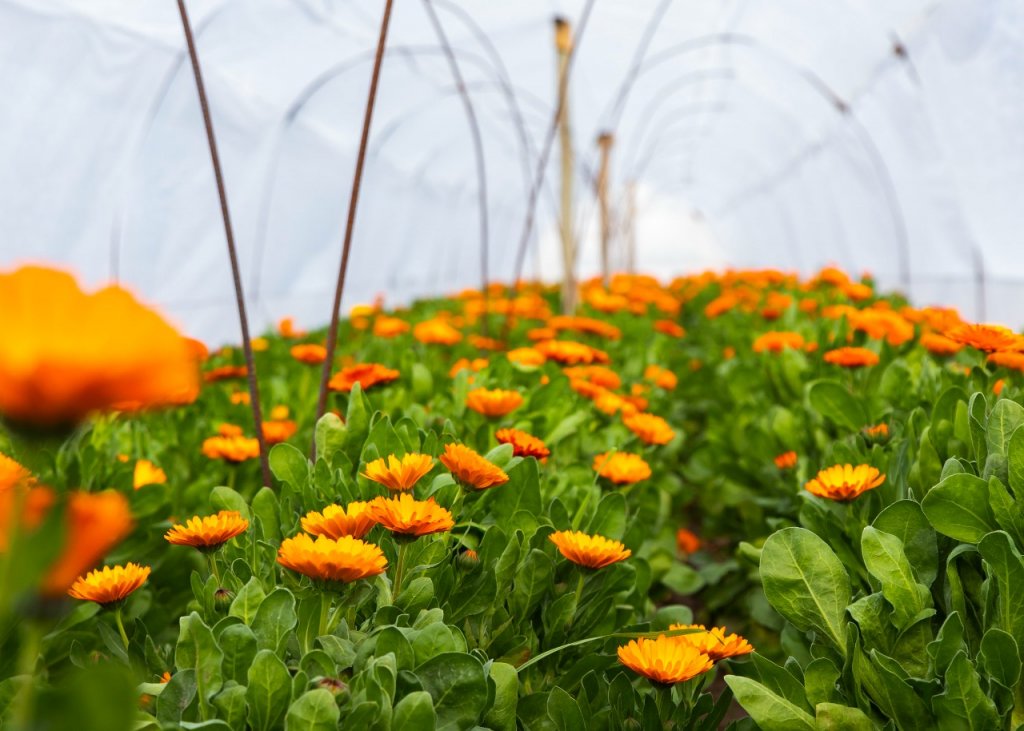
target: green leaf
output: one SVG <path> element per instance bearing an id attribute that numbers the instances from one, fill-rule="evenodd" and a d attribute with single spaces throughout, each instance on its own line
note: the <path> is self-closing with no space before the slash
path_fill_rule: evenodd
<path id="1" fill-rule="evenodd" d="M 579 706 L 577 702 L 567 693 L 561 687 L 555 686 L 548 695 L 547 706 L 547 712 L 550 719 L 554 722 L 555 728 L 559 731 L 587 731 L 587 725 Z"/>
<path id="2" fill-rule="evenodd" d="M 244 685 L 246 681 L 248 670 L 257 652 L 257 640 L 252 630 L 246 625 L 233 625 L 226 628 L 217 639 L 224 654 L 223 671 L 226 679 L 232 680 Z"/>
<path id="3" fill-rule="evenodd" d="M 291 675 L 282 660 L 271 650 L 261 650 L 256 655 L 249 669 L 246 696 L 249 723 L 255 731 L 269 731 L 280 724 L 286 713 L 291 693 Z"/>
<path id="4" fill-rule="evenodd" d="M 546 445 L 550 448 L 569 436 L 575 433 L 579 426 L 588 421 L 591 417 L 590 413 L 586 410 L 578 410 L 564 418 L 551 430 L 543 440 Z"/>
<path id="5" fill-rule="evenodd" d="M 936 639 L 927 646 L 927 651 L 934 664 L 936 674 L 943 676 L 957 653 L 966 648 L 964 641 L 964 626 L 958 611 L 953 611 L 946 619 L 942 625 Z"/>
<path id="6" fill-rule="evenodd" d="M 831 703 L 821 703 L 816 706 L 815 722 L 817 731 L 872 731 L 875 727 L 868 716 L 858 708 Z"/>
<path id="7" fill-rule="evenodd" d="M 195 698 L 197 691 L 195 670 L 190 668 L 175 673 L 156 700 L 156 716 L 162 725 L 180 723 L 183 714 Z"/>
<path id="8" fill-rule="evenodd" d="M 1017 644 L 1014 638 L 1006 632 L 997 628 L 990 628 L 984 635 L 981 642 L 979 655 L 986 673 L 993 679 L 1007 689 L 1013 689 L 1019 681 L 1021 674 L 1021 661 Z"/>
<path id="9" fill-rule="evenodd" d="M 1017 429 L 1011 436 L 1007 450 L 1008 476 L 1010 487 L 1019 497 L 1024 497 L 1024 430 Z"/>
<path id="10" fill-rule="evenodd" d="M 246 689 L 244 685 L 232 685 L 224 688 L 213 700 L 213 704 L 218 711 L 218 717 L 222 718 L 230 729 L 245 728 L 245 699 Z"/>
<path id="11" fill-rule="evenodd" d="M 845 655 L 845 612 L 851 598 L 850 580 L 843 565 L 825 542 L 815 534 L 803 528 L 786 528 L 771 535 L 765 543 L 761 558 L 760 571 L 766 597 L 773 608 L 800 630 L 806 631 L 813 630 L 830 640 L 836 649 Z"/>
<path id="12" fill-rule="evenodd" d="M 512 592 L 509 598 L 509 608 L 512 615 L 516 617 L 526 617 L 531 614 L 545 594 L 551 588 L 554 569 L 554 564 L 549 556 L 537 549 L 532 549 L 522 562 L 516 575 Z"/>
<path id="13" fill-rule="evenodd" d="M 903 548 L 903 544 L 897 537 L 868 526 L 863 529 L 861 544 L 862 552 L 865 565 L 870 574 L 881 583 L 883 594 L 894 610 L 894 624 L 900 630 L 907 628 L 918 614 L 931 605 L 931 596 L 928 588 L 917 582 Z"/>
<path id="14" fill-rule="evenodd" d="M 874 520 L 872 524 L 878 530 L 893 535 L 901 541 L 907 558 L 910 562 L 918 581 L 927 586 L 931 586 L 938 574 L 938 552 L 936 536 L 919 503 L 913 500 L 899 500 L 883 509 Z"/>
<path id="15" fill-rule="evenodd" d="M 868 416 L 860 400 L 853 396 L 847 389 L 837 382 L 829 380 L 821 380 L 810 384 L 808 391 L 808 397 L 811 407 L 820 414 L 831 421 L 852 431 L 857 432 L 868 424 Z"/>
<path id="16" fill-rule="evenodd" d="M 490 513 L 501 518 L 507 518 L 522 509 L 538 516 L 542 511 L 539 469 L 537 460 L 524 460 L 508 473 L 509 477 L 508 483 L 488 492 L 484 497 L 489 501 Z"/>
<path id="17" fill-rule="evenodd" d="M 180 670 L 191 669 L 195 671 L 196 690 L 201 708 L 209 709 L 209 701 L 223 686 L 222 664 L 224 655 L 214 637 L 211 629 L 203 623 L 198 614 L 194 612 L 179 619 L 179 636 L 175 651 L 175 665 Z"/>
<path id="18" fill-rule="evenodd" d="M 1024 645 L 1024 605 L 1019 600 L 1024 593 L 1024 561 L 1008 535 L 1000 530 L 983 537 L 977 548 L 988 565 L 988 572 L 996 581 L 997 591 L 993 592 L 998 614 L 998 627 L 1010 634 L 1017 641 L 1018 647 Z"/>
<path id="19" fill-rule="evenodd" d="M 349 395 L 349 400 L 345 423 L 345 431 L 343 441 L 343 448 L 345 453 L 354 464 L 358 463 L 360 454 L 369 432 L 371 418 L 373 410 L 359 383 L 355 383 Z"/>
<path id="20" fill-rule="evenodd" d="M 964 473 L 952 475 L 943 480 L 926 494 L 921 504 L 924 513 L 937 532 L 960 541 L 976 544 L 986 534 L 998 528 L 989 504 L 988 486 L 986 481 L 974 475 Z"/>
<path id="21" fill-rule="evenodd" d="M 250 515 L 249 505 L 243 496 L 234 490 L 225 486 L 218 486 L 213 488 L 210 495 L 210 505 L 217 511 L 223 510 L 239 512 L 244 518 L 249 519 Z"/>
<path id="22" fill-rule="evenodd" d="M 401 729 L 412 729 L 430 731 L 435 728 L 437 720 L 431 696 L 427 691 L 415 691 L 408 694 L 397 703 L 393 709 L 392 728 L 396 730 Z"/>
<path id="23" fill-rule="evenodd" d="M 944 692 L 932 697 L 932 707 L 941 728 L 953 728 L 986 731 L 1000 727 L 999 717 L 993 701 L 985 695 L 980 685 L 980 678 L 965 653 L 960 652 L 954 658 L 945 676 Z"/>
<path id="24" fill-rule="evenodd" d="M 894 672 L 887 663 L 881 661 L 885 657 L 874 651 L 870 659 L 858 648 L 853 653 L 853 667 L 854 675 L 863 685 L 868 695 L 887 717 L 894 719 L 897 728 L 913 731 L 933 731 L 935 724 L 928 707 L 909 685 L 904 678 Z M 896 664 L 890 659 L 890 664 Z"/>
<path id="25" fill-rule="evenodd" d="M 229 615 L 237 617 L 247 624 L 251 624 L 260 605 L 266 596 L 262 584 L 256 577 L 252 577 L 242 588 L 234 598 L 229 609 Z"/>
<path id="26" fill-rule="evenodd" d="M 414 362 L 412 366 L 411 378 L 413 395 L 418 402 L 425 403 L 430 399 L 433 394 L 434 388 L 433 378 L 429 369 L 422 362 Z"/>
<path id="27" fill-rule="evenodd" d="M 518 675 L 514 666 L 501 662 L 494 662 L 490 664 L 489 676 L 494 685 L 494 699 L 483 720 L 483 724 L 495 731 L 516 731 L 516 713 L 519 691 Z"/>
<path id="28" fill-rule="evenodd" d="M 304 454 L 293 445 L 286 443 L 280 443 L 273 446 L 270 450 L 268 458 L 270 467 L 274 475 L 278 480 L 289 484 L 298 491 L 302 490 L 309 481 L 310 469 L 309 462 Z"/>
<path id="29" fill-rule="evenodd" d="M 289 634 L 293 631 L 297 623 L 297 617 L 294 597 L 287 589 L 278 588 L 266 596 L 258 608 L 251 625 L 257 639 L 259 650 L 270 650 L 278 654 L 282 654 Z"/>
<path id="30" fill-rule="evenodd" d="M 1024 407 L 1010 399 L 999 399 L 989 415 L 986 427 L 986 444 L 989 457 L 995 454 L 1005 458 L 1012 435 L 1024 422 Z"/>
<path id="31" fill-rule="evenodd" d="M 586 531 L 586 533 L 600 535 L 615 540 L 621 540 L 625 530 L 627 507 L 625 498 L 621 493 L 613 492 L 603 496 L 598 504 L 597 510 Z"/>
<path id="32" fill-rule="evenodd" d="M 804 729 L 811 731 L 815 730 L 814 718 L 794 704 L 770 691 L 763 685 L 752 679 L 734 675 L 727 675 L 724 680 L 735 695 L 737 701 L 751 717 L 762 731 L 798 731 Z"/>
<path id="33" fill-rule="evenodd" d="M 320 688 L 306 692 L 291 704 L 287 710 L 285 721 L 285 731 L 336 731 L 338 727 L 340 712 L 332 694 L 326 689 Z"/>
<path id="34" fill-rule="evenodd" d="M 321 417 L 315 426 L 315 439 L 317 459 L 323 459 L 330 465 L 333 461 L 334 455 L 343 448 L 345 436 L 345 427 L 340 417 L 329 411 Z"/>
<path id="35" fill-rule="evenodd" d="M 476 726 L 487 704 L 488 692 L 487 677 L 479 660 L 471 655 L 460 653 L 444 653 L 431 658 L 416 669 L 415 674 L 424 690 L 430 694 L 437 717 L 437 731 L 447 731 L 457 729 L 469 729 Z"/>
<path id="36" fill-rule="evenodd" d="M 263 529 L 262 539 L 273 542 L 279 542 L 281 538 L 279 508 L 276 492 L 268 487 L 263 486 L 252 499 L 251 510 L 253 516 L 259 519 Z"/>

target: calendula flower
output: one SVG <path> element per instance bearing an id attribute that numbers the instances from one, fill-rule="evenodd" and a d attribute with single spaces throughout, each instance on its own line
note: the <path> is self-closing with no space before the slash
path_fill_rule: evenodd
<path id="1" fill-rule="evenodd" d="M 67 594 L 73 598 L 95 602 L 102 605 L 107 605 L 122 601 L 144 584 L 151 572 L 151 568 L 130 562 L 123 566 L 104 567 L 100 570 L 95 570 L 77 578 Z"/>
<path id="2" fill-rule="evenodd" d="M 251 402 L 251 395 L 246 391 L 236 391 L 231 393 L 229 397 L 230 401 L 233 405 L 249 405 Z"/>
<path id="3" fill-rule="evenodd" d="M 197 361 L 184 337 L 154 311 L 139 303 L 130 293 L 114 285 L 90 294 L 83 292 L 69 273 L 36 266 L 28 266 L 0 276 L 0 413 L 11 420 L 46 427 L 67 427 L 83 421 L 90 412 L 147 408 L 192 402 L 199 393 Z"/>
<path id="4" fill-rule="evenodd" d="M 384 315 L 378 315 L 374 321 L 373 330 L 374 337 L 389 338 L 398 336 L 407 332 L 411 329 L 411 325 L 402 319 Z"/>
<path id="5" fill-rule="evenodd" d="M 549 319 L 548 326 L 558 332 L 567 330 L 590 334 L 609 339 L 616 340 L 621 339 L 621 332 L 619 328 L 598 319 L 586 317 L 560 315 Z"/>
<path id="6" fill-rule="evenodd" d="M 144 486 L 155 484 L 163 484 L 167 482 L 167 477 L 164 471 L 148 460 L 141 459 L 136 462 L 134 469 L 133 482 L 134 489 L 137 490 Z"/>
<path id="7" fill-rule="evenodd" d="M 230 462 L 237 463 L 250 459 L 259 457 L 260 450 L 258 439 L 239 436 L 220 436 L 210 437 L 204 440 L 201 449 L 203 455 L 211 459 L 222 459 Z"/>
<path id="8" fill-rule="evenodd" d="M 885 422 L 877 425 L 864 428 L 864 432 L 867 437 L 877 440 L 884 440 L 888 438 L 890 433 L 888 425 Z"/>
<path id="9" fill-rule="evenodd" d="M 678 635 L 673 638 L 685 644 L 691 645 L 700 652 L 705 653 L 713 662 L 753 652 L 754 648 L 746 639 L 734 633 L 726 634 L 726 627 L 712 627 L 709 631 L 704 625 L 692 624 L 671 624 L 670 631 L 690 629 L 700 631 L 682 635 Z"/>
<path id="10" fill-rule="evenodd" d="M 461 370 L 469 370 L 472 372 L 478 372 L 488 366 L 488 360 L 484 358 L 476 358 L 471 360 L 467 358 L 459 358 L 452 366 L 449 371 L 449 377 L 454 379 Z M 471 376 L 469 380 L 471 383 L 473 379 Z"/>
<path id="11" fill-rule="evenodd" d="M 639 455 L 623 452 L 615 451 L 597 455 L 594 459 L 593 468 L 599 475 L 608 479 L 617 484 L 633 484 L 651 477 L 652 472 L 647 462 Z"/>
<path id="12" fill-rule="evenodd" d="M 961 350 L 964 346 L 960 343 L 952 339 L 933 332 L 927 332 L 922 334 L 919 341 L 920 345 L 930 352 L 935 355 L 944 356 L 954 355 Z"/>
<path id="13" fill-rule="evenodd" d="M 659 387 L 665 390 L 672 390 L 677 387 L 678 380 L 677 376 L 671 371 L 655 364 L 650 364 L 645 369 L 644 374 L 644 378 Z"/>
<path id="14" fill-rule="evenodd" d="M 681 554 L 688 555 L 694 553 L 700 549 L 702 544 L 701 540 L 695 533 L 685 528 L 678 528 L 676 535 L 676 541 L 677 549 Z"/>
<path id="15" fill-rule="evenodd" d="M 376 524 L 368 509 L 368 502 L 354 501 L 344 507 L 337 505 L 328 505 L 321 512 L 313 511 L 306 514 L 301 520 L 302 529 L 311 534 L 336 539 L 346 536 L 351 536 L 355 538 L 363 538 Z"/>
<path id="16" fill-rule="evenodd" d="M 257 337 L 251 339 L 250 346 L 254 352 L 263 352 L 269 349 L 269 341 L 265 338 L 261 337 Z"/>
<path id="17" fill-rule="evenodd" d="M 535 367 L 543 365 L 547 360 L 546 356 L 535 348 L 527 347 L 522 347 L 507 351 L 506 356 L 510 362 L 523 367 Z"/>
<path id="18" fill-rule="evenodd" d="M 262 423 L 264 438 L 268 445 L 272 445 L 284 442 L 293 436 L 297 431 L 297 424 L 294 420 L 268 420 Z"/>
<path id="19" fill-rule="evenodd" d="M 685 336 L 686 332 L 684 328 L 678 324 L 670 320 L 663 320 L 656 320 L 653 326 L 656 331 L 667 336 L 677 338 L 681 338 Z"/>
<path id="20" fill-rule="evenodd" d="M 4 466 L 5 461 L 20 468 L 17 463 L 0 455 L 0 554 L 8 549 L 9 530 L 17 524 L 20 534 L 32 531 L 39 526 L 48 511 L 56 501 L 56 495 L 49 487 L 37 485 L 27 470 L 7 471 L 10 469 Z M 21 516 L 15 516 L 14 512 L 19 502 L 21 505 Z"/>
<path id="21" fill-rule="evenodd" d="M 551 328 L 545 327 L 529 329 L 526 334 L 528 339 L 534 342 L 552 340 L 557 337 L 557 331 Z"/>
<path id="22" fill-rule="evenodd" d="M 643 413 L 638 413 L 633 415 L 623 417 L 623 422 L 626 427 L 640 438 L 644 443 L 663 445 L 674 439 L 675 433 L 664 419 L 655 415 Z"/>
<path id="23" fill-rule="evenodd" d="M 285 420 L 289 418 L 290 412 L 289 407 L 284 405 L 277 405 L 272 408 L 270 412 L 270 420 Z"/>
<path id="24" fill-rule="evenodd" d="M 753 351 L 759 353 L 769 352 L 774 353 L 779 353 L 786 349 L 802 349 L 805 344 L 804 338 L 799 333 L 784 331 L 773 331 L 762 334 L 754 340 L 752 347 Z"/>
<path id="25" fill-rule="evenodd" d="M 630 398 L 622 396 L 611 391 L 604 389 L 593 397 L 593 401 L 595 408 L 607 415 L 611 416 L 617 413 L 627 416 L 635 415 L 639 410 L 636 405 Z"/>
<path id="26" fill-rule="evenodd" d="M 484 489 L 503 484 L 509 480 L 508 476 L 505 472 L 470 448 L 460 444 L 446 444 L 443 454 L 439 458 L 457 480 L 464 485 L 479 489 Z"/>
<path id="27" fill-rule="evenodd" d="M 980 324 L 960 324 L 952 327 L 945 332 L 946 336 L 956 342 L 987 352 L 1014 350 L 1021 348 L 1024 342 L 1021 337 L 1007 328 L 998 325 Z"/>
<path id="28" fill-rule="evenodd" d="M 468 392 L 466 402 L 469 408 L 489 418 L 496 418 L 507 415 L 523 404 L 523 395 L 511 390 L 477 388 Z"/>
<path id="29" fill-rule="evenodd" d="M 0 454 L 0 492 L 8 490 L 18 485 L 26 483 L 30 481 L 31 475 L 30 471 L 25 467 L 13 459 L 3 454 Z"/>
<path id="30" fill-rule="evenodd" d="M 879 363 L 879 357 L 874 351 L 861 347 L 842 347 L 824 352 L 824 361 L 831 364 L 850 368 L 870 366 L 873 366 Z"/>
<path id="31" fill-rule="evenodd" d="M 618 389 L 622 384 L 621 377 L 614 371 L 606 366 L 596 365 L 572 366 L 563 368 L 563 373 L 572 381 L 584 381 L 608 389 Z"/>
<path id="32" fill-rule="evenodd" d="M 534 457 L 542 461 L 550 455 L 550 451 L 542 440 L 526 432 L 516 429 L 506 428 L 498 430 L 495 434 L 496 440 L 500 443 L 513 445 L 513 452 L 515 456 L 528 457 Z"/>
<path id="33" fill-rule="evenodd" d="M 781 470 L 787 470 L 796 467 L 798 459 L 798 454 L 794 451 L 788 451 L 773 458 L 773 461 L 777 468 Z"/>
<path id="34" fill-rule="evenodd" d="M 468 337 L 468 340 L 471 345 L 481 350 L 487 350 L 492 351 L 501 350 L 505 345 L 499 340 L 478 335 L 473 334 Z"/>
<path id="35" fill-rule="evenodd" d="M 285 338 L 298 338 L 305 337 L 306 332 L 295 327 L 294 320 L 292 317 L 285 317 L 280 320 L 278 324 L 278 333 Z"/>
<path id="36" fill-rule="evenodd" d="M 994 395 L 999 396 L 1002 392 L 1006 384 L 1004 379 L 999 379 L 994 383 L 992 388 Z"/>
<path id="37" fill-rule="evenodd" d="M 412 489 L 419 480 L 432 470 L 434 462 L 430 455 L 411 453 L 398 458 L 394 455 L 375 460 L 367 464 L 363 476 L 370 480 L 383 485 L 392 491 L 402 491 Z"/>
<path id="38" fill-rule="evenodd" d="M 547 359 L 569 365 L 599 363 L 604 364 L 610 361 L 609 356 L 603 351 L 585 344 L 573 341 L 547 340 L 536 344 L 536 349 L 544 355 Z"/>
<path id="39" fill-rule="evenodd" d="M 303 533 L 283 540 L 278 553 L 277 563 L 317 581 L 350 582 L 382 574 L 387 567 L 387 560 L 379 547 L 350 536 L 343 536 L 336 539 L 321 535 L 314 539 Z"/>
<path id="40" fill-rule="evenodd" d="M 461 333 L 448 322 L 435 318 L 418 323 L 413 328 L 413 337 L 418 341 L 424 344 L 454 345 L 463 339 Z"/>
<path id="41" fill-rule="evenodd" d="M 585 568 L 598 569 L 626 559 L 632 554 L 622 543 L 597 535 L 589 535 L 579 531 L 559 531 L 549 535 L 549 539 L 556 545 L 560 553 L 567 559 Z"/>
<path id="42" fill-rule="evenodd" d="M 617 653 L 621 663 L 640 675 L 658 684 L 669 685 L 687 681 L 711 669 L 713 663 L 709 656 L 692 645 L 679 642 L 679 637 L 660 635 L 655 639 L 639 638 L 619 647 Z"/>
<path id="43" fill-rule="evenodd" d="M 987 362 L 994 365 L 1024 372 L 1024 353 L 1018 352 L 993 352 L 986 358 Z"/>
<path id="44" fill-rule="evenodd" d="M 316 365 L 321 364 L 327 359 L 327 349 L 323 345 L 317 344 L 297 344 L 290 349 L 291 356 L 298 362 L 310 365 Z"/>
<path id="45" fill-rule="evenodd" d="M 345 392 L 350 392 L 355 384 L 359 383 L 362 389 L 366 390 L 375 385 L 388 383 L 398 379 L 400 375 L 399 371 L 376 363 L 362 363 L 346 367 L 332 376 L 328 384 L 329 388 L 334 391 Z"/>
<path id="46" fill-rule="evenodd" d="M 248 373 L 246 366 L 239 366 L 227 365 L 214 368 L 204 373 L 203 377 L 205 382 L 210 383 L 231 379 L 243 379 L 247 377 Z"/>
<path id="47" fill-rule="evenodd" d="M 393 533 L 408 536 L 419 536 L 448 531 L 455 525 L 451 512 L 436 504 L 433 498 L 423 501 L 416 500 L 410 493 L 401 493 L 392 498 L 377 497 L 369 503 L 369 514 L 375 521 Z"/>
<path id="48" fill-rule="evenodd" d="M 164 536 L 168 542 L 175 545 L 190 546 L 206 552 L 217 550 L 231 539 L 245 532 L 249 526 L 249 521 L 244 519 L 238 511 L 221 511 L 213 515 L 202 517 L 196 516 L 189 519 L 184 525 L 176 524 Z"/>
<path id="49" fill-rule="evenodd" d="M 806 483 L 805 488 L 814 495 L 832 500 L 845 502 L 856 498 L 866 491 L 874 488 L 884 483 L 885 477 L 877 468 L 867 465 L 837 465 L 821 470 L 815 478 Z"/>
<path id="50" fill-rule="evenodd" d="M 72 492 L 67 504 L 67 531 L 61 555 L 50 568 L 43 582 L 42 593 L 48 596 L 59 596 L 66 592 L 76 578 L 100 562 L 107 553 L 130 533 L 134 524 L 128 500 L 120 493 L 110 490 L 96 493 Z"/>

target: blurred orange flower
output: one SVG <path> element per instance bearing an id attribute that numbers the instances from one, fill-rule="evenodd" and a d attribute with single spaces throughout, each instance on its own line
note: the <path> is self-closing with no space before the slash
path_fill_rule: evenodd
<path id="1" fill-rule="evenodd" d="M 510 479 L 505 472 L 476 452 L 465 445 L 451 443 L 445 445 L 444 453 L 438 458 L 448 468 L 457 481 L 464 485 L 478 489 L 485 489 L 503 484 Z"/>
<path id="2" fill-rule="evenodd" d="M 1024 345 L 1024 339 L 1006 327 L 986 324 L 959 324 L 946 331 L 945 336 L 957 342 L 987 352 L 1021 349 Z"/>
<path id="3" fill-rule="evenodd" d="M 289 316 L 281 319 L 278 324 L 278 333 L 285 338 L 298 338 L 305 337 L 306 332 L 295 327 L 294 322 L 294 318 Z"/>
<path id="4" fill-rule="evenodd" d="M 416 340 L 424 344 L 454 345 L 463 339 L 461 333 L 454 327 L 446 321 L 435 318 L 418 323 L 413 328 L 413 335 Z"/>
<path id="5" fill-rule="evenodd" d="M 332 376 L 328 384 L 329 388 L 334 391 L 345 392 L 350 392 L 355 384 L 359 383 L 362 389 L 366 390 L 375 385 L 388 383 L 398 379 L 400 375 L 399 371 L 376 363 L 362 363 L 346 367 Z"/>
<path id="6" fill-rule="evenodd" d="M 802 349 L 805 344 L 803 336 L 796 332 L 780 331 L 771 331 L 763 334 L 757 337 L 753 342 L 752 348 L 754 352 L 759 353 L 769 352 L 778 353 L 788 348 L 795 349 Z"/>
<path id="7" fill-rule="evenodd" d="M 925 332 L 921 336 L 919 341 L 920 345 L 935 355 L 943 356 L 954 355 L 963 348 L 962 344 L 952 339 L 933 332 Z"/>
<path id="8" fill-rule="evenodd" d="M 134 524 L 128 500 L 120 493 L 110 490 L 96 493 L 72 492 L 67 503 L 67 532 L 61 556 L 51 567 L 43 582 L 42 590 L 45 595 L 56 596 L 65 593 L 77 577 L 100 562 L 107 553 L 130 533 Z"/>
<path id="9" fill-rule="evenodd" d="M 452 366 L 449 371 L 449 378 L 455 378 L 460 371 L 468 369 L 473 372 L 478 372 L 488 366 L 488 360 L 484 358 L 475 358 L 471 360 L 463 357 L 457 360 Z M 472 382 L 473 379 L 471 375 L 468 382 Z"/>
<path id="10" fill-rule="evenodd" d="M 691 531 L 685 528 L 678 528 L 676 535 L 676 540 L 677 550 L 681 553 L 687 555 L 697 552 L 701 547 L 702 543 L 699 537 Z"/>
<path id="11" fill-rule="evenodd" d="M 378 315 L 374 321 L 373 330 L 373 335 L 377 337 L 386 338 L 396 337 L 407 332 L 411 329 L 411 325 L 407 322 L 399 318 L 383 315 Z"/>
<path id="12" fill-rule="evenodd" d="M 684 337 L 686 333 L 684 328 L 671 320 L 657 320 L 654 324 L 655 331 L 671 337 L 680 338 Z"/>
<path id="13" fill-rule="evenodd" d="M 645 369 L 644 374 L 644 378 L 659 387 L 665 390 L 671 390 L 675 389 L 678 383 L 678 378 L 672 371 L 655 364 L 650 364 Z"/>
<path id="14" fill-rule="evenodd" d="M 563 373 L 572 380 L 581 380 L 609 389 L 617 389 L 622 385 L 622 381 L 619 375 L 614 371 L 606 366 L 596 365 L 587 365 L 583 366 L 572 366 L 563 368 Z"/>
<path id="15" fill-rule="evenodd" d="M 372 461 L 366 465 L 363 476 L 370 480 L 383 485 L 392 491 L 403 491 L 412 489 L 420 479 L 430 472 L 434 464 L 433 459 L 430 455 L 411 453 L 398 458 L 394 455 Z"/>
<path id="16" fill-rule="evenodd" d="M 843 347 L 825 352 L 823 357 L 826 362 L 835 365 L 852 368 L 856 367 L 873 366 L 879 363 L 879 356 L 873 351 L 866 348 L 858 347 Z"/>
<path id="17" fill-rule="evenodd" d="M 500 443 L 513 445 L 513 452 L 515 456 L 528 457 L 534 457 L 543 462 L 550 455 L 550 451 L 542 440 L 524 431 L 510 428 L 497 430 L 495 436 L 496 440 Z"/>
<path id="18" fill-rule="evenodd" d="M 867 427 L 863 430 L 866 436 L 872 439 L 879 440 L 883 440 L 888 438 L 890 433 L 888 425 L 885 423 L 881 423 L 877 425 Z"/>
<path id="19" fill-rule="evenodd" d="M 994 365 L 1008 368 L 1024 372 L 1024 353 L 1016 352 L 993 352 L 987 358 L 987 362 Z"/>
<path id="20" fill-rule="evenodd" d="M 614 451 L 596 455 L 593 462 L 593 468 L 599 475 L 608 479 L 617 484 L 633 484 L 651 477 L 652 472 L 647 462 L 639 455 L 623 452 Z"/>
<path id="21" fill-rule="evenodd" d="M 221 459 L 236 463 L 259 457 L 260 452 L 259 441 L 255 438 L 251 438 L 237 435 L 235 436 L 216 436 L 205 439 L 201 448 L 202 454 L 211 459 Z"/>
<path id="22" fill-rule="evenodd" d="M 211 383 L 224 380 L 239 378 L 246 378 L 248 374 L 247 366 L 239 366 L 227 365 L 214 368 L 206 372 L 203 377 L 206 383 Z"/>
<path id="23" fill-rule="evenodd" d="M 777 456 L 773 460 L 775 465 L 780 469 L 786 470 L 794 468 L 797 464 L 798 460 L 798 454 L 794 451 L 788 451 Z"/>
<path id="24" fill-rule="evenodd" d="M 665 420 L 653 414 L 637 413 L 637 414 L 622 417 L 624 425 L 644 442 L 650 444 L 665 445 L 674 438 L 675 433 Z"/>
<path id="25" fill-rule="evenodd" d="M 134 467 L 133 482 L 134 489 L 137 490 L 144 486 L 156 484 L 165 484 L 167 481 L 166 473 L 149 460 L 141 459 L 136 462 Z"/>
<path id="26" fill-rule="evenodd" d="M 712 627 L 709 631 L 704 625 L 694 624 L 671 624 L 670 631 L 689 629 L 700 631 L 688 634 L 675 636 L 675 639 L 692 646 L 707 655 L 712 661 L 716 661 L 750 653 L 754 651 L 753 646 L 744 638 L 734 633 L 726 634 L 726 627 Z"/>
<path id="27" fill-rule="evenodd" d="M 262 423 L 264 438 L 267 444 L 272 445 L 284 442 L 293 436 L 297 431 L 297 423 L 292 420 L 267 420 Z"/>
<path id="28" fill-rule="evenodd" d="M 294 346 L 290 350 L 291 356 L 296 360 L 302 363 L 312 365 L 322 364 L 327 359 L 327 349 L 323 345 L 317 344 L 299 344 Z"/>
<path id="29" fill-rule="evenodd" d="M 536 343 L 536 349 L 548 359 L 561 363 L 569 365 L 599 363 L 608 363 L 610 359 L 605 351 L 574 341 L 548 340 Z"/>
<path id="30" fill-rule="evenodd" d="M 567 559 L 579 565 L 592 569 L 602 568 L 614 563 L 624 560 L 631 555 L 631 551 L 620 542 L 609 539 L 599 535 L 591 535 L 578 531 L 558 531 L 549 535 L 549 539 L 556 545 L 560 553 Z"/>
<path id="31" fill-rule="evenodd" d="M 469 408 L 489 418 L 495 418 L 507 415 L 523 404 L 523 396 L 516 391 L 500 389 L 493 389 L 477 388 L 468 392 L 466 403 Z"/>
<path id="32" fill-rule="evenodd" d="M 509 351 L 505 354 L 509 361 L 523 367 L 533 367 L 543 365 L 547 360 L 544 354 L 534 348 L 528 347 L 521 347 Z"/>

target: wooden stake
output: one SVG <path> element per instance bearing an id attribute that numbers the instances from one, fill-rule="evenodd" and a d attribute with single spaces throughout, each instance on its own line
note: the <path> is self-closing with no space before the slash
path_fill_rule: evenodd
<path id="1" fill-rule="evenodd" d="M 611 216 L 608 198 L 608 184 L 610 172 L 610 157 L 614 139 L 611 132 L 603 132 L 596 138 L 600 153 L 600 161 L 596 184 L 596 190 L 600 211 L 600 250 L 603 281 L 605 288 L 609 288 L 611 275 L 610 254 L 611 224 Z"/>
<path id="2" fill-rule="evenodd" d="M 569 80 L 568 67 L 573 45 L 571 26 L 566 18 L 556 17 L 554 21 L 558 86 L 557 90 L 559 115 L 558 120 L 558 129 L 561 159 L 560 234 L 563 258 L 562 307 L 564 314 L 571 314 L 575 309 L 576 292 L 575 273 L 575 249 L 573 208 L 574 156 L 569 109 Z"/>

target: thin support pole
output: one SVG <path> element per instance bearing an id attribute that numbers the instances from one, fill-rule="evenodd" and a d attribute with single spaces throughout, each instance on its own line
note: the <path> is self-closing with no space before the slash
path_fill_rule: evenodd
<path id="1" fill-rule="evenodd" d="M 625 260 L 626 270 L 633 275 L 636 271 L 637 237 L 636 230 L 637 202 L 637 184 L 635 180 L 630 180 L 627 184 L 626 192 L 627 196 L 626 227 L 626 255 Z"/>
<path id="2" fill-rule="evenodd" d="M 209 105 L 193 34 L 184 0 L 177 0 L 178 7 L 195 80 L 211 158 L 224 228 L 239 317 L 253 420 L 260 451 L 260 461 L 263 483 L 271 486 L 271 478 L 266 441 L 264 436 L 258 383 L 250 335 L 237 253 L 230 216 L 223 174 L 220 162 Z"/>
<path id="3" fill-rule="evenodd" d="M 574 155 L 569 109 L 569 87 L 568 68 L 573 44 L 571 27 L 568 20 L 556 16 L 554 23 L 557 60 L 558 132 L 561 163 L 561 194 L 559 227 L 563 261 L 562 304 L 563 314 L 571 314 L 575 309 L 576 290 L 575 273 L 575 238 L 573 228 L 573 211 Z"/>
<path id="4" fill-rule="evenodd" d="M 614 136 L 609 132 L 604 132 L 599 135 L 597 139 L 600 155 L 600 164 L 596 181 L 596 192 L 600 209 L 600 250 L 603 282 L 605 287 L 609 287 L 611 275 L 610 252 L 611 226 L 611 215 L 608 197 L 608 187 L 610 172 L 610 159 Z"/>

